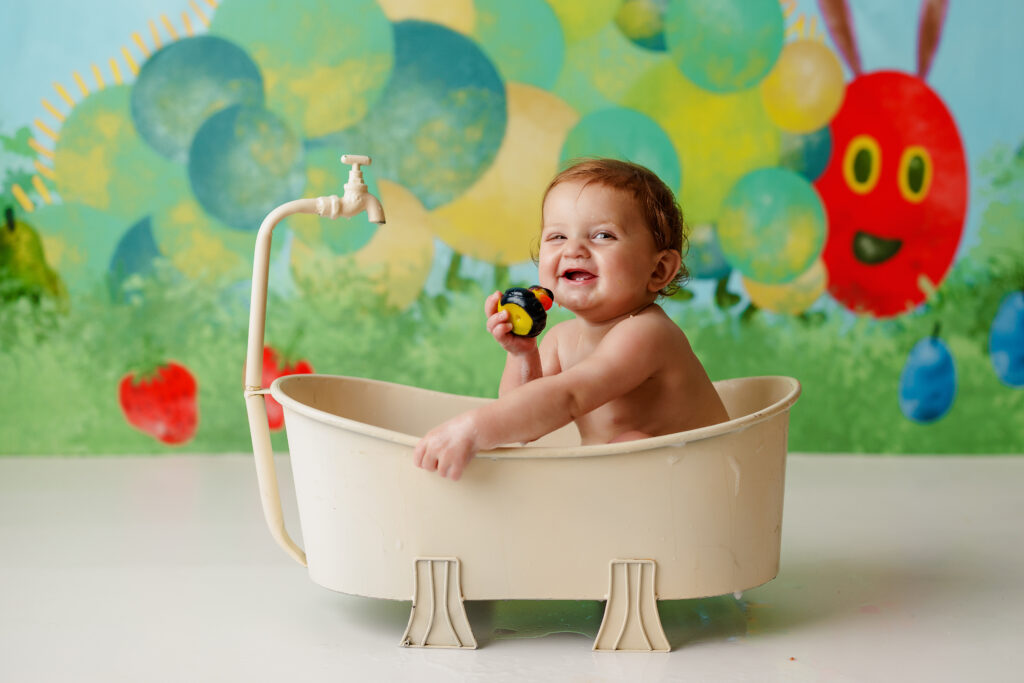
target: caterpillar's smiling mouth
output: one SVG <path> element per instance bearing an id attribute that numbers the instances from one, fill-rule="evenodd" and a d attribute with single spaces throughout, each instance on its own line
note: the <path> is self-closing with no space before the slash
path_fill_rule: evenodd
<path id="1" fill-rule="evenodd" d="M 888 239 L 876 236 L 863 231 L 858 231 L 855 235 L 852 246 L 855 257 L 860 261 L 869 265 L 875 265 L 891 259 L 898 252 L 902 245 L 902 241 L 897 239 Z"/>

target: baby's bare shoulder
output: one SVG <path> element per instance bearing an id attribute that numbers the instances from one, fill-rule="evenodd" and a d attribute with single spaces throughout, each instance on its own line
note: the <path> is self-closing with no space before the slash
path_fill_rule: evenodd
<path id="1" fill-rule="evenodd" d="M 616 327 L 619 333 L 624 335 L 641 336 L 648 338 L 657 343 L 662 344 L 685 342 L 686 338 L 682 330 L 660 307 L 653 306 L 642 313 L 628 318 L 620 322 Z"/>

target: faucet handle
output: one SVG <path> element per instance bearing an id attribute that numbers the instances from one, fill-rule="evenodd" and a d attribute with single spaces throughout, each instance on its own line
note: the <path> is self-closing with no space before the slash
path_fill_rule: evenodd
<path id="1" fill-rule="evenodd" d="M 341 156 L 341 163 L 344 164 L 353 165 L 353 170 L 358 171 L 360 165 L 365 166 L 371 165 L 372 161 L 369 156 L 361 155 L 346 154 Z"/>
<path id="2" fill-rule="evenodd" d="M 367 186 L 365 185 L 360 167 L 362 165 L 370 165 L 372 162 L 370 156 L 346 154 L 341 156 L 341 163 L 353 165 L 349 172 L 348 183 L 345 185 L 347 194 L 350 190 L 361 191 L 365 191 Z"/>

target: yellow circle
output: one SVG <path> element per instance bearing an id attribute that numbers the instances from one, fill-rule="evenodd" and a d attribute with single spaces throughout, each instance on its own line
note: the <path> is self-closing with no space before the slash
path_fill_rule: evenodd
<path id="1" fill-rule="evenodd" d="M 547 91 L 519 83 L 507 82 L 508 121 L 505 136 L 492 164 L 468 190 L 450 203 L 433 210 L 430 225 L 440 239 L 460 253 L 489 263 L 507 265 L 530 260 L 530 243 L 539 235 L 541 202 L 544 189 L 558 170 L 558 155 L 568 133 L 579 120 L 579 115 L 561 100 Z"/>
<path id="2" fill-rule="evenodd" d="M 841 65 L 833 52 L 822 42 L 815 40 L 797 40 L 785 46 L 772 70 L 760 84 L 761 97 L 768 115 L 781 129 L 795 133 L 808 133 L 819 129 L 828 124 L 841 105 L 845 89 L 845 80 Z"/>
<path id="3" fill-rule="evenodd" d="M 781 133 L 768 116 L 756 88 L 725 94 L 710 93 L 688 80 L 670 60 L 658 64 L 634 80 L 632 87 L 621 103 L 648 116 L 661 126 L 672 142 L 682 167 L 682 187 L 674 189 L 689 223 L 713 223 L 718 220 L 722 202 L 739 179 L 755 169 L 778 165 Z"/>
<path id="4" fill-rule="evenodd" d="M 844 154 L 843 165 L 843 174 L 849 188 L 856 194 L 866 194 L 873 190 L 878 181 L 882 163 L 880 146 L 874 138 L 865 134 L 854 137 L 848 145 Z"/>
<path id="5" fill-rule="evenodd" d="M 915 145 L 905 148 L 900 159 L 898 178 L 898 185 L 903 198 L 912 203 L 921 203 L 925 198 L 929 191 L 933 175 L 933 163 L 929 152 L 922 146 Z"/>
<path id="6" fill-rule="evenodd" d="M 825 291 L 827 280 L 826 271 L 822 260 L 818 259 L 809 269 L 789 282 L 774 285 L 755 282 L 744 277 L 743 286 L 752 302 L 760 308 L 782 314 L 797 315 L 809 308 Z"/>

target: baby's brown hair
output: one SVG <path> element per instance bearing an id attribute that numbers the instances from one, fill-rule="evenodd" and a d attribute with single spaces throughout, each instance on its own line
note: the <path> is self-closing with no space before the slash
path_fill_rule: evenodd
<path id="1" fill-rule="evenodd" d="M 580 181 L 587 185 L 593 182 L 631 193 L 652 235 L 657 250 L 674 249 L 685 258 L 688 248 L 688 243 L 682 211 L 671 189 L 654 173 L 647 168 L 638 164 L 611 158 L 586 158 L 571 160 L 565 168 L 553 178 L 545 191 L 542 202 L 554 187 L 564 182 Z M 681 262 L 680 268 L 674 278 L 658 293 L 664 296 L 670 296 L 677 292 L 690 276 L 685 264 Z"/>

